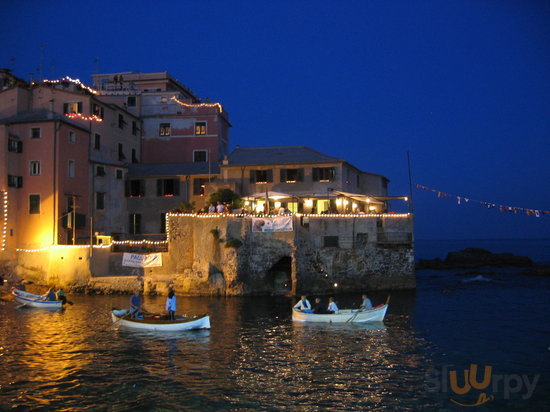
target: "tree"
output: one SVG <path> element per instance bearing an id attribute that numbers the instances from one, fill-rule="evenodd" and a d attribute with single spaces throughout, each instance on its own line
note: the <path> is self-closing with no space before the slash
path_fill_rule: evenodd
<path id="1" fill-rule="evenodd" d="M 190 203 L 188 202 L 181 202 L 178 206 L 178 207 L 171 210 L 172 213 L 193 213 L 195 210 L 195 202 Z"/>
<path id="2" fill-rule="evenodd" d="M 224 204 L 230 204 L 231 209 L 241 208 L 243 204 L 243 201 L 241 197 L 230 189 L 224 188 L 226 189 L 219 189 L 215 192 L 210 195 L 210 202 L 216 205 L 218 201 Z"/>

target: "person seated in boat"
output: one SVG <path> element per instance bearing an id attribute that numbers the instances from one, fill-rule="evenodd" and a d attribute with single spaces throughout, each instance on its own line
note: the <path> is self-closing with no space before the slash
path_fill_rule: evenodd
<path id="1" fill-rule="evenodd" d="M 313 313 L 318 314 L 326 314 L 326 308 L 321 301 L 321 299 L 316 297 L 315 302 L 313 309 Z"/>
<path id="2" fill-rule="evenodd" d="M 329 304 L 326 312 L 330 314 L 337 313 L 339 309 L 335 302 L 333 297 L 330 297 L 329 300 Z"/>
<path id="3" fill-rule="evenodd" d="M 140 292 L 139 290 L 136 290 L 133 296 L 131 297 L 130 302 L 130 316 L 133 318 L 137 318 L 137 317 L 142 309 L 142 305 L 141 301 Z"/>
<path id="4" fill-rule="evenodd" d="M 64 305 L 67 304 L 67 299 L 65 295 L 65 293 L 61 287 L 57 292 L 56 295 L 56 300 L 61 301 L 63 306 Z"/>
<path id="5" fill-rule="evenodd" d="M 307 299 L 305 295 L 303 295 L 302 294 L 300 302 L 299 300 L 295 306 L 294 304 L 294 309 L 307 313 L 311 313 L 311 305 L 309 301 Z"/>
<path id="6" fill-rule="evenodd" d="M 54 291 L 53 292 L 53 288 L 49 288 L 47 292 L 44 296 L 45 300 L 48 301 L 56 301 L 56 295 Z"/>
<path id="7" fill-rule="evenodd" d="M 359 309 L 362 310 L 370 310 L 373 308 L 371 300 L 368 298 L 366 294 L 362 295 L 362 303 Z"/>
<path id="8" fill-rule="evenodd" d="M 173 290 L 170 287 L 169 292 L 166 301 L 166 310 L 168 314 L 168 316 L 170 320 L 174 320 L 175 318 L 176 306 L 176 297 Z"/>

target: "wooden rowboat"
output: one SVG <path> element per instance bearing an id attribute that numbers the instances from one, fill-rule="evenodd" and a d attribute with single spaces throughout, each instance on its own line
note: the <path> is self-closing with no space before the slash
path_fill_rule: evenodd
<path id="1" fill-rule="evenodd" d="M 174 320 L 164 319 L 160 316 L 140 316 L 136 319 L 128 317 L 128 310 L 124 309 L 113 309 L 111 313 L 112 317 L 113 323 L 124 327 L 142 330 L 170 332 L 199 329 L 210 329 L 210 321 L 208 315 L 202 315 L 189 318 L 177 318 Z"/>
<path id="2" fill-rule="evenodd" d="M 43 296 L 34 294 L 14 288 L 11 292 L 13 296 L 15 301 L 25 306 L 48 309 L 58 309 L 62 307 L 62 301 L 49 301 Z"/>
<path id="3" fill-rule="evenodd" d="M 322 314 L 308 313 L 293 309 L 292 316 L 292 321 L 303 322 L 349 323 L 382 322 L 388 308 L 388 304 L 384 304 L 369 310 L 343 309 L 333 314 Z"/>

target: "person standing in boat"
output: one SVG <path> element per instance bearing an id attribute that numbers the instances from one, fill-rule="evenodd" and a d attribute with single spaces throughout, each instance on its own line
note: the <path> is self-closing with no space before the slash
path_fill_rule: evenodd
<path id="1" fill-rule="evenodd" d="M 141 301 L 140 292 L 139 290 L 136 290 L 133 296 L 131 297 L 130 302 L 130 314 L 132 318 L 136 318 L 139 314 L 139 313 L 142 309 L 142 305 Z"/>
<path id="2" fill-rule="evenodd" d="M 166 301 L 166 310 L 168 314 L 168 316 L 170 320 L 174 320 L 175 318 L 176 306 L 176 297 L 174 293 L 173 289 L 170 288 L 169 291 Z"/>
<path id="3" fill-rule="evenodd" d="M 309 313 L 311 313 L 311 305 L 309 301 L 307 299 L 305 295 L 303 295 L 302 294 L 301 299 L 295 306 L 294 304 L 294 309 L 304 312 Z"/>
<path id="4" fill-rule="evenodd" d="M 362 295 L 362 303 L 359 309 L 364 310 L 370 310 L 373 308 L 371 300 L 368 298 L 366 294 Z"/>
<path id="5" fill-rule="evenodd" d="M 329 304 L 326 312 L 330 314 L 337 313 L 339 309 L 336 304 L 333 297 L 330 297 L 329 300 Z"/>

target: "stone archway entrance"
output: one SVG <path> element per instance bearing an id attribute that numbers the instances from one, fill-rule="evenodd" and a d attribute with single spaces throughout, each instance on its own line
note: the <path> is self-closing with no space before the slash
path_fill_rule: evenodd
<path id="1" fill-rule="evenodd" d="M 278 295 L 284 295 L 290 292 L 292 288 L 292 282 L 291 278 L 292 270 L 292 258 L 289 256 L 282 256 L 267 272 L 267 281 L 271 288 L 273 294 Z"/>

